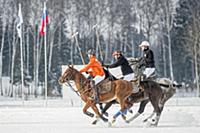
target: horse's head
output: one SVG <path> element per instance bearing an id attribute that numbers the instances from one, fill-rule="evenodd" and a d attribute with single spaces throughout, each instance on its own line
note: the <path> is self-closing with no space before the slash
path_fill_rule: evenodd
<path id="1" fill-rule="evenodd" d="M 74 80 L 74 79 L 76 72 L 79 72 L 75 69 L 74 68 L 72 64 L 72 66 L 68 65 L 68 67 L 59 79 L 60 80 L 58 80 L 60 84 L 62 84 L 68 81 L 69 80 Z"/>
<path id="2" fill-rule="evenodd" d="M 129 64 L 134 72 L 134 73 L 136 77 L 141 75 L 142 74 L 142 70 L 139 68 L 140 64 L 141 58 L 137 58 L 131 57 L 129 58 L 127 58 L 127 59 L 129 63 Z"/>

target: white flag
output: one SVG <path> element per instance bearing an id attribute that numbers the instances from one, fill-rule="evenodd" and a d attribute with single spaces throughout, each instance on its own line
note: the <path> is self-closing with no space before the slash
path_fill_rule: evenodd
<path id="1" fill-rule="evenodd" d="M 21 9 L 21 4 L 19 4 L 19 8 L 17 22 L 17 27 L 18 37 L 22 38 L 21 37 L 22 31 L 22 25 L 23 21 Z"/>

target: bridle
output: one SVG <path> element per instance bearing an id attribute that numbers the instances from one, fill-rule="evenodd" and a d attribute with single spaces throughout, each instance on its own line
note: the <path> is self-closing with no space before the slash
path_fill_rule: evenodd
<path id="1" fill-rule="evenodd" d="M 67 83 L 66 86 L 69 86 L 71 90 L 77 94 L 79 97 L 81 93 L 83 94 L 91 90 L 91 88 L 84 90 L 80 89 L 82 90 L 75 90 L 75 88 L 70 84 L 70 80 L 72 80 L 72 78 L 76 72 L 77 71 L 72 71 L 69 78 L 67 75 L 64 81 L 65 82 Z M 80 88 L 82 88 L 83 85 L 84 87 L 85 83 L 83 83 L 82 78 L 80 78 L 81 80 L 81 84 L 80 82 L 81 86 Z"/>
<path id="2" fill-rule="evenodd" d="M 70 84 L 70 81 L 72 78 L 73 77 L 73 73 L 70 75 L 70 77 L 68 77 L 68 75 L 67 76 L 66 75 L 64 81 L 66 86 L 69 86 L 72 91 L 75 92 L 77 95 L 80 96 L 80 94 L 78 93 L 78 91 L 75 90 L 74 87 Z M 72 71 L 73 72 L 73 71 Z"/>

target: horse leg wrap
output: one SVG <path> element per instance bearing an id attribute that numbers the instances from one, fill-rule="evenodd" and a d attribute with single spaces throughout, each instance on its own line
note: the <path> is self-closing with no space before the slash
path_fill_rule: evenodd
<path id="1" fill-rule="evenodd" d="M 100 118 L 105 122 L 108 122 L 108 119 L 104 117 L 101 115 L 100 114 Z"/>
<path id="2" fill-rule="evenodd" d="M 128 110 L 129 109 L 125 109 L 122 113 L 122 111 L 118 111 L 113 117 L 115 120 L 119 115 L 123 115 L 121 114 L 126 115 Z"/>
<path id="3" fill-rule="evenodd" d="M 83 113 L 91 117 L 94 117 L 94 114 L 90 112 L 87 111 Z"/>
<path id="4" fill-rule="evenodd" d="M 124 115 L 126 115 L 128 111 L 128 109 L 126 109 L 121 113 Z"/>
<path id="5" fill-rule="evenodd" d="M 112 117 L 115 119 L 120 115 L 123 113 L 120 111 L 119 111 Z"/>

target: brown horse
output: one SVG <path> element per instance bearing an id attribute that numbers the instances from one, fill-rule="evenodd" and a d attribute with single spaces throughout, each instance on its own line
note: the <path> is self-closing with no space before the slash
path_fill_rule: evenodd
<path id="1" fill-rule="evenodd" d="M 150 126 L 157 126 L 162 111 L 166 102 L 175 94 L 176 88 L 182 87 L 180 86 L 182 85 L 175 84 L 170 80 L 166 78 L 159 78 L 155 80 L 157 81 L 145 80 L 147 81 L 140 81 L 140 87 L 144 88 L 144 91 L 140 91 L 137 93 L 135 93 L 131 94 L 129 99 L 132 99 L 128 102 L 135 103 L 139 103 L 140 101 L 140 104 L 138 112 L 128 120 L 124 120 L 128 123 L 129 123 L 135 119 L 143 113 L 146 105 L 150 101 L 153 106 L 154 110 L 152 114 L 143 121 L 145 122 L 149 122 Z M 133 58 L 131 59 L 133 60 L 129 60 L 129 62 L 136 75 L 142 75 L 139 73 L 141 73 L 138 66 L 139 66 L 137 59 Z M 102 110 L 102 114 L 106 114 L 106 112 L 111 106 L 113 104 L 118 103 L 114 100 L 105 105 L 105 106 Z M 152 119 L 155 113 L 156 113 L 157 117 L 156 115 L 155 119 Z M 144 97 L 144 93 L 146 93 L 145 95 Z"/>
<path id="2" fill-rule="evenodd" d="M 160 106 L 161 98 L 163 94 L 162 90 L 159 84 L 155 82 L 150 80 L 140 81 L 140 79 L 139 78 L 137 82 L 139 81 L 140 87 L 140 91 L 137 93 L 132 93 L 129 98 L 129 102 L 133 104 L 136 103 L 141 102 L 140 106 L 140 110 L 139 111 L 143 110 L 146 104 L 150 101 L 154 109 L 154 113 L 148 118 L 151 118 L 155 113 L 156 115 L 156 116 L 154 120 L 153 119 L 153 123 L 148 123 L 152 126 L 157 126 L 157 125 L 159 121 L 162 110 L 162 109 Z M 137 113 L 132 117 L 128 120 L 126 120 L 126 113 L 120 111 L 118 111 L 122 113 L 116 113 L 116 114 L 111 124 L 110 125 L 115 122 L 117 117 L 120 115 L 122 115 L 122 118 L 126 121 L 124 122 L 129 123 L 140 115 L 142 112 Z M 110 106 L 111 108 L 111 105 L 117 103 L 116 101 L 112 101 L 108 103 L 107 103 L 102 111 L 102 113 L 103 115 Z"/>
<path id="3" fill-rule="evenodd" d="M 95 124 L 100 117 L 104 122 L 107 122 L 108 120 L 100 114 L 98 108 L 96 107 L 96 103 L 93 97 L 94 95 L 94 89 L 91 88 L 90 84 L 84 75 L 83 75 L 77 70 L 72 66 L 68 66 L 68 67 L 64 73 L 59 79 L 59 83 L 63 84 L 64 83 L 69 83 L 69 80 L 73 80 L 77 89 L 77 93 L 78 91 L 80 94 L 81 99 L 86 103 L 83 109 L 84 114 L 88 115 L 88 116 L 92 117 L 95 115 L 87 111 L 90 106 L 95 113 L 97 117 L 98 118 L 92 123 Z M 109 92 L 103 94 L 99 94 L 99 102 L 102 103 L 106 103 L 115 99 L 119 102 L 121 109 L 119 110 L 123 111 L 128 107 L 126 106 L 131 106 L 127 101 L 127 99 L 130 95 L 132 92 L 132 85 L 130 82 L 123 80 L 118 80 L 114 81 L 108 81 L 107 84 L 111 86 L 111 88 Z"/>

